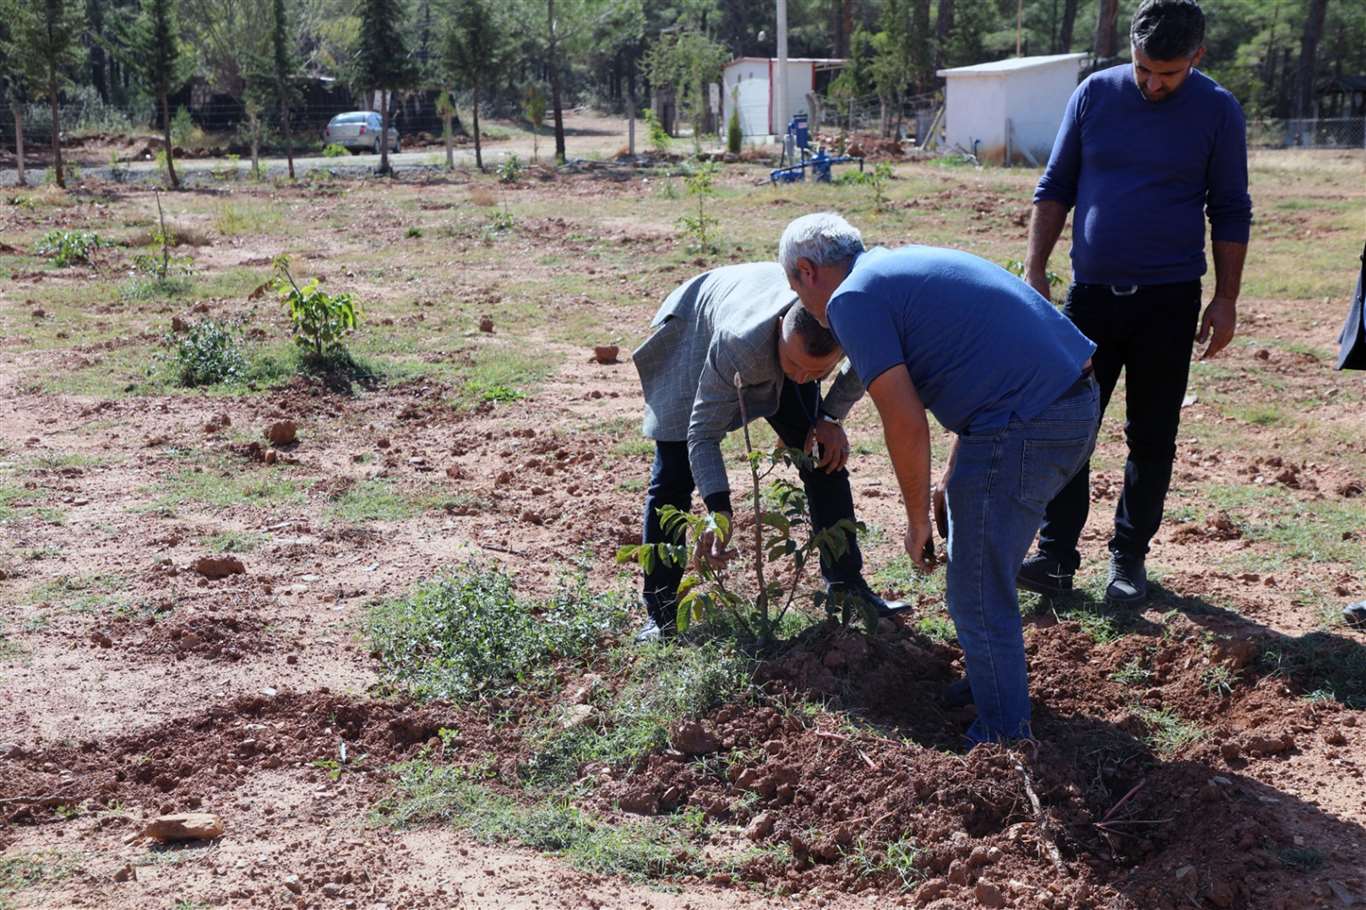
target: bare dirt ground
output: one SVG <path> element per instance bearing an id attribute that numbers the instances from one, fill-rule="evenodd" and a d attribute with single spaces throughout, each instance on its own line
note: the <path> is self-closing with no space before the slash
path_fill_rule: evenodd
<path id="1" fill-rule="evenodd" d="M 570 704 L 564 692 L 626 680 L 621 648 L 555 666 L 553 685 L 476 703 L 417 702 L 385 686 L 364 626 L 370 608 L 444 572 L 498 566 L 529 597 L 551 596 L 579 572 L 593 591 L 631 592 L 636 581 L 611 560 L 617 546 L 635 540 L 650 450 L 638 442 L 639 390 L 630 363 L 591 363 L 593 344 L 638 342 L 659 299 L 678 282 L 714 263 L 769 258 L 788 217 L 837 206 L 879 243 L 952 243 L 999 261 L 1022 256 L 1031 174 L 902 164 L 881 212 L 864 186 L 767 188 L 760 168 L 728 169 L 719 182 L 720 252 L 689 252 L 676 232 L 683 184 L 666 173 L 599 166 L 502 185 L 476 174 L 387 183 L 317 180 L 297 186 L 225 184 L 162 197 L 194 268 L 192 289 L 176 296 L 127 294 L 130 263 L 156 217 L 150 191 L 93 182 L 67 194 L 35 190 L 0 213 L 0 427 L 0 907 L 655 907 L 861 906 L 1071 908 L 1332 908 L 1365 901 L 1366 636 L 1336 618 L 1343 603 L 1366 595 L 1366 388 L 1330 364 L 1366 221 L 1361 155 L 1264 155 L 1253 160 L 1258 219 L 1235 345 L 1194 369 L 1168 517 L 1150 559 L 1159 592 L 1142 610 L 1117 614 L 1098 603 L 1108 519 L 1123 474 L 1123 427 L 1113 406 L 1095 460 L 1084 591 L 1065 603 L 1025 600 L 1038 749 L 960 749 L 971 709 L 944 709 L 938 692 L 962 670 L 938 580 L 917 578 L 899 553 L 901 504 L 871 406 L 854 412 L 855 490 L 875 585 L 915 599 L 916 613 L 869 634 L 812 621 L 787 649 L 755 665 L 755 695 L 712 708 L 633 764 L 589 764 L 559 798 L 626 832 L 640 818 L 689 824 L 700 853 L 741 860 L 621 876 L 437 823 L 395 827 L 375 808 L 397 792 L 395 764 L 417 757 L 485 767 L 491 792 L 519 800 L 536 722 Z M 253 297 L 277 252 L 291 253 L 296 273 L 357 294 L 366 312 L 352 349 L 383 373 L 351 388 L 276 372 L 237 386 L 181 391 L 157 367 L 173 319 L 240 318 L 259 357 L 283 359 L 289 330 L 273 294 Z M 227 833 L 210 843 L 166 848 L 132 838 L 146 818 L 180 810 L 219 814 Z M 55 227 L 95 230 L 111 241 L 89 264 L 59 270 L 30 251 Z M 203 556 L 239 558 L 244 571 L 211 580 L 193 568 Z M 275 448 L 262 432 L 282 418 L 297 422 L 298 442 Z"/>

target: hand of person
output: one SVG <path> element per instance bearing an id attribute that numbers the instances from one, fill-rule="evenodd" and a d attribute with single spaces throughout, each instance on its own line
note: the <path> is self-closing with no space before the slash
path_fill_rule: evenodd
<path id="1" fill-rule="evenodd" d="M 732 558 L 737 555 L 735 550 L 727 547 L 728 535 L 722 535 L 719 530 L 707 530 L 700 535 L 697 541 L 695 556 L 699 562 L 704 562 L 714 570 L 724 569 Z M 728 520 L 730 515 L 725 515 Z"/>
<path id="2" fill-rule="evenodd" d="M 941 539 L 947 541 L 949 533 L 946 500 L 946 483 L 942 483 L 932 488 L 932 508 L 935 526 Z"/>
<path id="3" fill-rule="evenodd" d="M 928 574 L 933 571 L 937 563 L 933 546 L 930 524 L 927 517 L 920 521 L 910 523 L 906 532 L 904 540 L 905 549 L 912 561 L 921 572 Z"/>
<path id="4" fill-rule="evenodd" d="M 811 453 L 813 442 L 819 446 L 819 457 L 816 465 L 827 473 L 833 473 L 844 467 L 848 459 L 850 448 L 847 436 L 841 425 L 829 420 L 820 419 L 810 430 L 806 439 L 804 451 Z"/>
<path id="5" fill-rule="evenodd" d="M 1047 276 L 1046 270 L 1042 269 L 1036 270 L 1030 269 L 1026 275 L 1026 282 L 1045 299 L 1051 301 L 1051 288 Z"/>
<path id="6" fill-rule="evenodd" d="M 1208 346 L 1200 356 L 1201 360 L 1212 358 L 1222 350 L 1234 337 L 1236 326 L 1236 299 L 1224 297 L 1213 297 L 1205 310 L 1197 337 L 1197 343 L 1204 344 L 1208 341 Z"/>

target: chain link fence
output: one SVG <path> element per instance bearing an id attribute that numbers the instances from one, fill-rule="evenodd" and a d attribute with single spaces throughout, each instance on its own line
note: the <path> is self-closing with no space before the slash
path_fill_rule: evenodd
<path id="1" fill-rule="evenodd" d="M 1251 119 L 1246 123 L 1249 147 L 1272 149 L 1305 148 L 1348 149 L 1366 149 L 1366 117 L 1353 118 L 1265 118 Z"/>

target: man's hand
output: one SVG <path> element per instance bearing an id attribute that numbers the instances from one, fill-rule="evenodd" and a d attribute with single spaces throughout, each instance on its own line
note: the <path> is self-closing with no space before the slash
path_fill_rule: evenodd
<path id="1" fill-rule="evenodd" d="M 1051 287 L 1048 280 L 1046 270 L 1042 268 L 1036 269 L 1030 268 L 1026 274 L 1026 282 L 1046 300 L 1052 301 L 1051 294 Z"/>
<path id="2" fill-rule="evenodd" d="M 714 570 L 724 569 L 732 558 L 737 555 L 736 550 L 728 548 L 729 533 L 724 534 L 718 529 L 705 531 L 698 537 L 695 554 L 695 558 L 700 562 L 704 562 Z M 725 516 L 726 528 L 729 529 L 730 515 L 725 513 L 716 513 L 717 517 Z"/>
<path id="3" fill-rule="evenodd" d="M 904 540 L 905 549 L 912 561 L 921 572 L 929 574 L 935 569 L 936 561 L 928 516 L 920 521 L 910 523 L 906 532 Z"/>
<path id="4" fill-rule="evenodd" d="M 1226 297 L 1213 297 L 1205 310 L 1196 341 L 1200 344 L 1205 344 L 1208 340 L 1208 346 L 1200 356 L 1201 360 L 1212 358 L 1228 345 L 1235 335 L 1237 316 L 1235 299 Z"/>
<path id="5" fill-rule="evenodd" d="M 816 465 L 827 473 L 833 473 L 844 467 L 848 460 L 850 448 L 847 436 L 841 425 L 829 420 L 819 419 L 809 432 L 805 443 L 804 452 L 812 453 L 813 443 L 819 447 L 819 456 Z"/>

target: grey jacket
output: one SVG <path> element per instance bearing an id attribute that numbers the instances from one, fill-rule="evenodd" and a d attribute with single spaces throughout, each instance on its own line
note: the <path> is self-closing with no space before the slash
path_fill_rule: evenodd
<path id="1" fill-rule="evenodd" d="M 719 268 L 687 281 L 668 296 L 651 323 L 654 333 L 632 355 L 641 379 L 645 403 L 643 435 L 661 441 L 687 441 L 692 474 L 701 497 L 730 489 L 720 443 L 727 433 L 741 427 L 741 413 L 734 376 L 741 376 L 746 412 L 750 421 L 777 413 L 784 378 L 778 354 L 782 314 L 796 301 L 783 270 L 777 263 L 752 263 Z M 835 419 L 842 419 L 865 390 L 846 359 L 820 408 Z"/>

